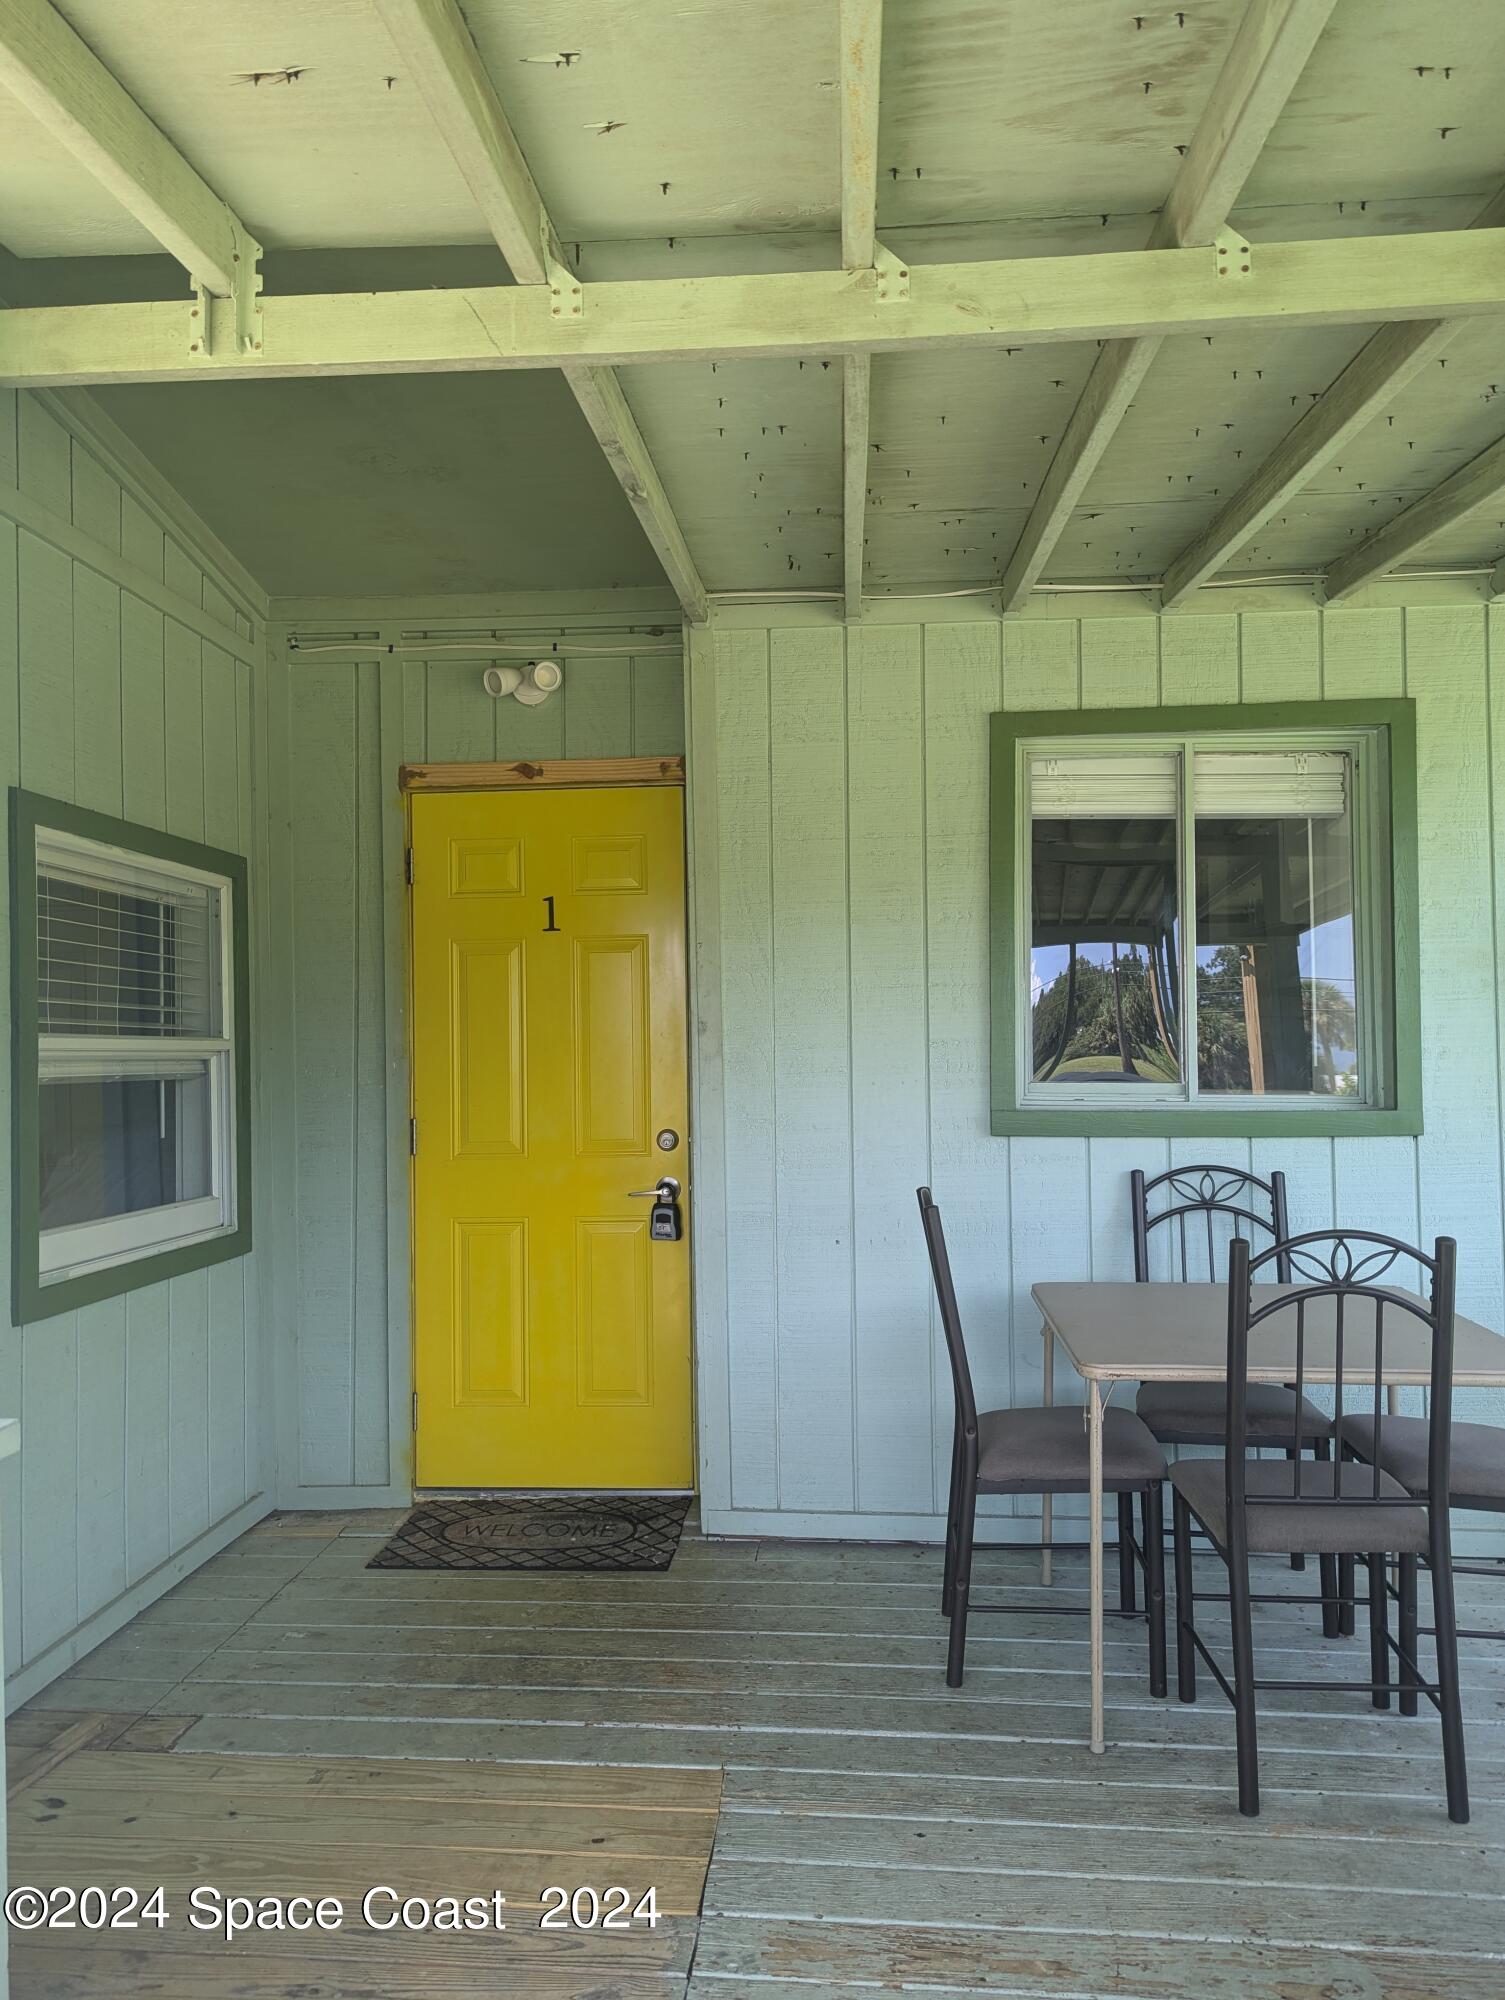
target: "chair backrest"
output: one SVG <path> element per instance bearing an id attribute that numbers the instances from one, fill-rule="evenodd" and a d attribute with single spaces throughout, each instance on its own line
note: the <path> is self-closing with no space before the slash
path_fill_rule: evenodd
<path id="1" fill-rule="evenodd" d="M 1380 1493 L 1380 1460 L 1386 1411 L 1384 1360 L 1386 1333 L 1401 1324 L 1425 1330 L 1429 1355 L 1430 1399 L 1428 1493 L 1441 1496 L 1440 1516 L 1445 1528 L 1449 1479 L 1457 1243 L 1440 1236 L 1432 1254 L 1371 1231 L 1329 1229 L 1303 1234 L 1253 1258 L 1246 1240 L 1235 1241 L 1230 1250 L 1228 1327 L 1226 1475 L 1230 1533 L 1242 1533 L 1245 1507 L 1298 1502 L 1327 1507 L 1418 1504 Z M 1255 1497 L 1246 1494 L 1248 1368 L 1273 1369 L 1302 1396 L 1315 1343 L 1332 1362 L 1319 1368 L 1320 1379 L 1333 1381 L 1335 1424 L 1354 1414 L 1363 1418 L 1362 1448 L 1372 1475 L 1340 1485 L 1344 1453 L 1336 1447 L 1329 1460 L 1290 1459 L 1290 1489 Z M 1294 1279 L 1277 1290 L 1258 1281 L 1281 1253 Z M 1416 1292 L 1407 1284 L 1418 1273 Z"/>
<path id="2" fill-rule="evenodd" d="M 937 1296 L 952 1375 L 958 1428 L 967 1436 L 975 1433 L 977 1426 L 976 1404 L 940 1212 L 928 1187 L 921 1186 L 916 1193 Z"/>
<path id="3" fill-rule="evenodd" d="M 1289 1233 L 1284 1174 L 1277 1170 L 1266 1180 L 1237 1168 L 1211 1165 L 1177 1167 L 1148 1180 L 1140 1169 L 1130 1175 L 1135 1279 L 1147 1283 L 1151 1276 L 1151 1232 L 1166 1226 L 1169 1238 L 1169 1276 L 1189 1281 L 1221 1283 L 1227 1273 L 1227 1251 L 1234 1240 L 1252 1240 L 1251 1232 L 1258 1231 L 1276 1247 L 1278 1277 L 1288 1283 L 1290 1274 L 1280 1247 Z M 1231 1218 L 1226 1227 L 1214 1218 Z"/>

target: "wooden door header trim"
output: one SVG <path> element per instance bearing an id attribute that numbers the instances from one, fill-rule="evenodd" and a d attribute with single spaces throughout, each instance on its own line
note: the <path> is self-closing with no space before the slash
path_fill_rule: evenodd
<path id="1" fill-rule="evenodd" d="M 684 786 L 685 762 L 683 755 L 660 757 L 639 757 L 501 762 L 469 762 L 404 764 L 398 778 L 403 792 L 545 789 L 619 786 Z"/>

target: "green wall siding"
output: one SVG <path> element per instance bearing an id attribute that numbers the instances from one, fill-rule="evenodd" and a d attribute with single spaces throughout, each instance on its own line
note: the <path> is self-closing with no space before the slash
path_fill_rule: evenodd
<path id="1" fill-rule="evenodd" d="M 252 620 L 231 582 L 206 570 L 175 530 L 173 512 L 120 476 L 89 435 L 76 435 L 54 401 L 0 390 L 0 780 L 254 857 Z M 7 1668 L 35 1684 L 50 1677 L 122 1616 L 211 1551 L 214 1532 L 243 1515 L 265 1484 L 258 1424 L 260 1355 L 258 1261 L 249 1256 L 25 1327 L 0 1330 L 0 1413 L 21 1417 L 22 1453 L 0 1465 Z M 9 913 L 0 926 L 2 1039 L 9 1041 Z M 9 1225 L 0 1241 L 0 1293 L 9 1301 Z M 9 1053 L 0 1067 L 0 1114 L 9 1125 Z M 260 881 L 252 858 L 253 926 Z"/>
<path id="2" fill-rule="evenodd" d="M 1131 1275 L 1126 1175 L 1203 1155 L 1288 1173 L 1294 1219 L 1307 1228 L 1341 1219 L 1411 1238 L 1459 1237 L 1461 1309 L 1503 1327 L 1499 976 L 1505 917 L 1497 888 L 1505 795 L 1505 608 L 1457 602 L 1402 610 L 1248 610 L 1229 615 L 979 618 L 841 626 L 812 612 L 759 628 L 747 612 L 692 642 L 689 696 L 701 1043 L 719 1027 L 719 1049 L 700 1057 L 697 1181 L 725 1211 L 725 1246 L 699 1264 L 697 1325 L 703 1501 L 710 1524 L 731 1531 L 929 1533 L 944 1505 L 952 1410 L 914 1206 L 914 1186 L 928 1180 L 944 1210 L 981 1398 L 995 1405 L 1039 1400 L 1043 1359 L 1032 1282 Z M 1411 695 L 1418 705 L 1425 1131 L 1421 1138 L 1169 1141 L 1103 1138 L 989 1137 L 988 716 L 996 710 L 1265 701 L 1365 695 Z M 1080 1393 L 1063 1363 L 1057 1390 Z"/>
<path id="3" fill-rule="evenodd" d="M 396 775 L 402 762 L 675 754 L 684 748 L 681 658 L 659 656 L 663 638 L 643 638 L 643 655 L 594 658 L 559 641 L 566 679 L 558 695 L 534 708 L 488 696 L 480 684 L 484 658 L 287 654 L 284 633 L 274 632 L 268 681 L 274 770 L 285 770 L 286 798 L 271 809 L 287 829 L 277 872 L 279 1058 L 286 1080 L 284 1154 L 291 1172 L 277 1249 L 284 1292 L 287 1366 L 279 1371 L 278 1412 L 283 1504 L 371 1504 L 408 1494 L 407 1422 L 410 1364 L 405 1258 L 407 1225 L 405 983 L 405 906 L 400 883 L 402 814 Z M 298 625 L 309 646 L 370 635 L 382 623 L 376 611 L 342 629 Z M 573 635 L 579 645 L 623 645 L 620 634 Z"/>

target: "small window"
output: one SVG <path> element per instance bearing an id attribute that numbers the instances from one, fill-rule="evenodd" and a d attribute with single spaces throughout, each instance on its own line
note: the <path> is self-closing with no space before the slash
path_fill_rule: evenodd
<path id="1" fill-rule="evenodd" d="M 1414 850 L 1414 776 L 1409 706 L 1385 703 L 1359 717 L 1356 704 L 1312 704 L 1282 711 L 1161 711 L 995 718 L 995 1131 L 1267 1133 L 1275 1129 L 1321 1132 L 1417 1130 L 1414 964 L 1396 914 L 1415 894 L 1396 858 Z M 1413 823 L 1396 827 L 1398 807 Z"/>
<path id="2" fill-rule="evenodd" d="M 13 916 L 16 977 L 16 1318 L 43 1316 L 249 1248 L 245 1052 L 244 863 L 236 857 L 17 793 L 13 815 Z"/>

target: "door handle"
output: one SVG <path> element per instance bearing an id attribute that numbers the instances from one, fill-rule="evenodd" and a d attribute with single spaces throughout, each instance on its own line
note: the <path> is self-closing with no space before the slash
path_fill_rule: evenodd
<path id="1" fill-rule="evenodd" d="M 654 1204 L 650 1224 L 650 1241 L 679 1241 L 682 1234 L 682 1220 L 678 1201 L 681 1183 L 674 1177 L 665 1175 L 652 1189 L 628 1191 L 630 1198 L 651 1198 Z"/>

